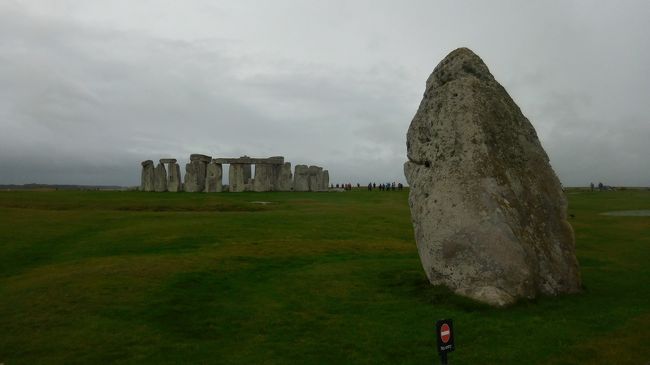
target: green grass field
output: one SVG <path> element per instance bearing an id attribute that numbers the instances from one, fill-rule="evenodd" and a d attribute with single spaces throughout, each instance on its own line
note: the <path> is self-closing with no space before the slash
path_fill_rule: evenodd
<path id="1" fill-rule="evenodd" d="M 450 364 L 645 364 L 650 361 L 650 217 L 622 217 L 598 215 L 609 210 L 650 209 L 650 191 L 633 190 L 597 193 L 570 191 L 568 195 L 585 289 L 583 294 L 521 302 L 511 308 L 494 309 L 451 294 L 447 289 L 429 286 L 418 259 L 405 192 L 358 191 L 342 193 L 266 193 L 214 194 L 57 191 L 0 192 L 0 364 L 74 364 L 141 363 L 164 364 L 437 364 L 434 325 L 438 318 L 454 318 L 457 350 L 450 355 Z M 251 201 L 270 201 L 266 206 Z"/>

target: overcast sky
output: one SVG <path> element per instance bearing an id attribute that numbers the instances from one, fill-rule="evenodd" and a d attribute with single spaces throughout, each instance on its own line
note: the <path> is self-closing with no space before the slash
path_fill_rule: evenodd
<path id="1" fill-rule="evenodd" d="M 224 157 L 247 155 L 257 157 L 281 155 L 294 164 L 315 164 L 330 169 L 331 182 L 405 181 L 402 170 L 406 155 L 406 131 L 421 100 L 426 79 L 440 60 L 456 47 L 468 47 L 476 52 L 534 125 L 557 173 L 565 186 L 587 185 L 591 181 L 615 185 L 650 186 L 650 1 L 373 1 L 295 1 L 57 0 L 28 1 L 0 0 L 0 184 L 41 182 L 48 183 L 139 185 L 141 160 L 175 157 L 184 165 L 192 152 Z"/>

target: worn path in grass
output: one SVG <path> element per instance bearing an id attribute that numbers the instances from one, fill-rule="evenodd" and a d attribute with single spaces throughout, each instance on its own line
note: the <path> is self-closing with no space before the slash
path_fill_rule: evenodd
<path id="1" fill-rule="evenodd" d="M 492 309 L 455 296 L 443 288 L 429 287 L 419 262 L 412 234 L 406 192 L 360 191 L 341 193 L 151 194 L 132 192 L 0 192 L 0 364 L 144 363 L 303 364 L 357 363 L 376 364 L 429 364 L 435 362 L 434 320 L 448 316 L 455 319 L 457 350 L 450 358 L 453 364 L 560 364 L 599 363 L 638 364 L 650 360 L 648 347 L 650 319 L 650 217 L 600 216 L 605 211 L 650 209 L 650 191 L 626 191 L 599 193 L 572 191 L 568 195 L 578 242 L 577 249 L 586 288 L 584 294 L 522 302 L 509 309 Z M 251 201 L 270 201 L 266 206 Z"/>

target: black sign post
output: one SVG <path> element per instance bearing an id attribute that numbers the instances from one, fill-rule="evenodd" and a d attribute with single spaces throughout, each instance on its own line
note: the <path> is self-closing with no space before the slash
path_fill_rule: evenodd
<path id="1" fill-rule="evenodd" d="M 441 365 L 448 365 L 447 357 L 447 353 L 455 350 L 454 338 L 453 323 L 451 319 L 444 319 L 436 322 L 437 347 L 441 361 Z"/>

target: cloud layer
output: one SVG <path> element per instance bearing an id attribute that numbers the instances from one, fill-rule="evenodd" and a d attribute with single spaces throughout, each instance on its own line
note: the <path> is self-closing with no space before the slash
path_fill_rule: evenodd
<path id="1" fill-rule="evenodd" d="M 407 6 L 392 2 L 320 2 L 274 1 L 264 5 L 243 1 L 229 3 L 199 2 L 137 2 L 118 1 L 95 4 L 86 1 L 14 2 L 0 4 L 0 183 L 64 183 L 137 185 L 140 160 L 173 157 L 185 162 L 191 152 L 219 156 L 285 156 L 289 162 L 327 166 L 334 182 L 403 181 L 402 164 L 405 159 L 405 132 L 420 101 L 426 79 L 439 60 L 455 47 L 468 46 L 481 56 L 535 126 L 556 171 L 565 185 L 585 185 L 594 180 L 614 185 L 650 185 L 650 104 L 650 46 L 646 39 L 650 5 L 644 2 L 627 2 L 613 6 L 562 2 L 539 5 L 512 3 L 485 4 L 478 2 L 460 7 L 452 3 L 412 2 Z"/>

